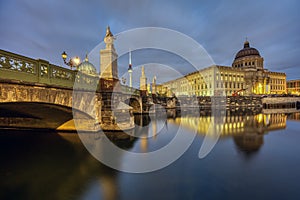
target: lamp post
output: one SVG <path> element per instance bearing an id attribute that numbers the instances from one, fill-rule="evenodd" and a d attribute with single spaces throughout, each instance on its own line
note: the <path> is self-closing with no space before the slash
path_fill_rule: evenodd
<path id="1" fill-rule="evenodd" d="M 70 66 L 71 70 L 73 67 L 77 67 L 80 63 L 80 58 L 77 56 L 76 56 L 72 58 L 68 61 L 66 60 L 68 56 L 66 52 L 64 51 L 61 55 L 63 60 L 66 65 Z"/>

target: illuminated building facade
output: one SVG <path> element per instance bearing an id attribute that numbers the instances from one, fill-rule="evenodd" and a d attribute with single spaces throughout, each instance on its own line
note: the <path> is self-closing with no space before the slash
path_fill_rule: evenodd
<path id="1" fill-rule="evenodd" d="M 285 73 L 275 72 L 267 72 L 268 75 L 270 79 L 269 84 L 270 89 L 270 93 L 267 94 L 285 94 L 287 93 L 286 80 L 286 75 Z"/>
<path id="2" fill-rule="evenodd" d="M 286 74 L 278 72 L 271 72 L 264 68 L 264 60 L 257 49 L 250 47 L 248 40 L 244 44 L 244 48 L 237 53 L 233 62 L 232 66 L 223 66 L 215 65 L 186 75 L 175 80 L 172 80 L 157 86 L 157 92 L 162 95 L 170 96 L 174 95 L 179 96 L 216 96 L 225 95 L 229 96 L 234 95 L 251 95 L 274 94 L 286 94 Z"/>
<path id="3" fill-rule="evenodd" d="M 242 91 L 244 87 L 244 80 L 245 74 L 243 70 L 239 69 L 235 69 L 231 67 L 225 66 L 220 66 L 214 65 L 199 71 L 194 72 L 187 75 L 183 77 L 165 83 L 161 85 L 157 85 L 157 92 L 160 94 L 165 94 L 168 96 L 172 96 L 173 93 L 177 96 L 209 96 L 230 95 L 234 92 Z"/>
<path id="4" fill-rule="evenodd" d="M 287 81 L 287 91 L 289 94 L 300 95 L 300 80 L 289 80 L 291 81 Z"/>

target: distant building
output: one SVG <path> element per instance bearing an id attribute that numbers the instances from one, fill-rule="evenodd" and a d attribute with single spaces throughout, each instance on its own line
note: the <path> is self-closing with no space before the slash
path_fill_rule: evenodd
<path id="1" fill-rule="evenodd" d="M 300 95 L 300 80 L 289 80 L 291 81 L 287 81 L 287 92 L 290 94 Z"/>
<path id="2" fill-rule="evenodd" d="M 214 65 L 201 70 L 186 75 L 175 80 L 172 80 L 156 86 L 156 90 L 160 95 L 173 96 L 171 95 L 182 96 L 216 96 L 225 95 L 229 96 L 234 95 L 250 95 L 273 94 L 286 94 L 286 74 L 279 72 L 271 72 L 264 68 L 264 60 L 257 49 L 250 47 L 248 40 L 244 44 L 244 48 L 237 53 L 233 62 L 232 66 L 224 66 Z"/>

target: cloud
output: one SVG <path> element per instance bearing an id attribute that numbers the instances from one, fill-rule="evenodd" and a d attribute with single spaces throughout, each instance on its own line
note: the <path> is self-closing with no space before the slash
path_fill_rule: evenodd
<path id="1" fill-rule="evenodd" d="M 123 0 L 100 1 L 96 0 L 80 1 L 82 0 L 49 1 L 27 0 L 22 1 L 10 0 L 2 0 L 0 4 L 0 17 L 1 23 L 0 36 L 0 47 L 9 51 L 16 52 L 30 57 L 46 59 L 55 64 L 62 65 L 63 63 L 60 57 L 61 52 L 66 50 L 69 55 L 78 55 L 83 58 L 86 52 L 91 50 L 103 39 L 106 25 L 110 25 L 113 32 L 118 33 L 133 28 L 148 26 L 154 26 L 170 28 L 181 32 L 193 38 L 205 48 L 217 64 L 231 65 L 237 51 L 241 49 L 245 38 L 248 37 L 252 46 L 258 49 L 265 60 L 265 66 L 271 70 L 295 69 L 295 75 L 300 72 L 298 68 L 298 56 L 300 55 L 299 40 L 300 25 L 298 22 L 300 17 L 298 10 L 300 2 L 295 0 L 280 1 L 276 0 L 256 1 L 237 1 L 233 0 L 223 1 L 184 1 L 170 0 L 166 1 L 150 0 L 145 1 Z"/>

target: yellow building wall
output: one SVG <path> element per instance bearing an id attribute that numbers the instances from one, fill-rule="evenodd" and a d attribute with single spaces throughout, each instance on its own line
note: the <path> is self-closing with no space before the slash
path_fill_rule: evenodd
<path id="1" fill-rule="evenodd" d="M 269 78 L 270 76 L 269 84 L 269 88 L 270 90 L 268 94 L 285 94 L 287 93 L 286 82 L 286 75 L 285 73 L 273 72 L 268 72 Z"/>

